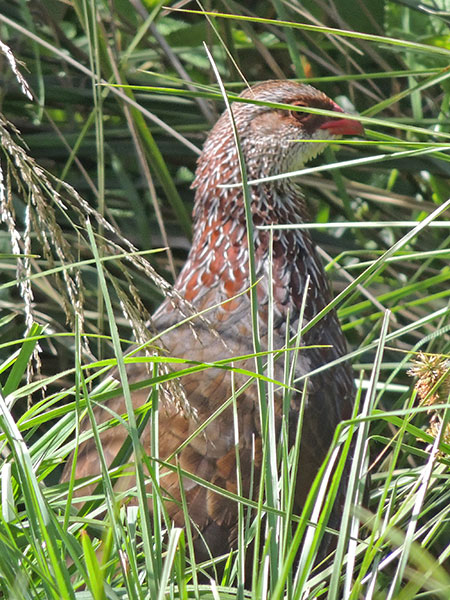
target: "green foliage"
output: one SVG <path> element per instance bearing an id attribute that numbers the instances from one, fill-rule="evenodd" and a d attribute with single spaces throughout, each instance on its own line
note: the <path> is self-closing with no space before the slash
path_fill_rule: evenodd
<path id="1" fill-rule="evenodd" d="M 440 428 L 430 427 L 430 406 L 419 405 L 407 371 L 413 352 L 450 356 L 449 259 L 450 133 L 449 2 L 307 2 L 268 0 L 249 3 L 207 2 L 205 15 L 192 3 L 177 11 L 177 3 L 92 0 L 83 2 L 0 0 L 0 163 L 1 167 L 0 294 L 0 429 L 2 509 L 0 523 L 0 594 L 6 598 L 302 598 L 446 599 L 450 596 L 449 483 L 448 397 L 433 406 Z M 191 183 L 201 142 L 224 105 L 205 43 L 228 92 L 237 94 L 247 82 L 284 77 L 309 80 L 348 109 L 356 108 L 366 129 L 366 140 L 336 143 L 323 158 L 300 173 L 312 214 L 318 216 L 313 233 L 327 265 L 357 382 L 360 413 L 341 427 L 301 515 L 290 515 L 300 428 L 295 449 L 276 448 L 280 479 L 267 472 L 264 493 L 255 503 L 227 491 L 239 510 L 239 548 L 220 563 L 194 564 L 191 530 L 173 528 L 165 512 L 156 447 L 149 458 L 138 437 L 143 426 L 156 423 L 158 389 L 174 377 L 165 367 L 172 360 L 157 356 L 137 357 L 125 349 L 131 342 L 158 344 L 145 324 L 184 262 L 190 241 Z M 78 431 L 79 418 L 116 393 L 107 374 L 118 365 L 128 411 L 92 428 L 101 454 L 101 429 L 125 422 L 131 434 L 120 455 L 125 464 L 132 452 L 142 458 L 137 467 L 117 464 L 102 473 L 103 492 L 95 489 L 79 512 L 72 499 L 76 483 L 60 484 L 61 464 L 84 438 Z M 356 449 L 343 517 L 332 560 L 317 566 L 315 562 L 351 439 Z M 131 409 L 125 363 L 147 361 L 149 402 L 135 415 Z M 243 568 L 250 540 L 259 537 L 263 553 L 253 561 L 252 581 L 243 583 Z M 114 492 L 114 481 L 127 470 L 135 467 L 137 486 L 127 494 Z M 264 385 L 270 380 L 260 370 L 269 357 L 259 353 L 257 374 L 244 373 Z M 154 519 L 150 519 L 145 504 L 149 477 L 153 484 Z M 361 486 L 369 472 L 372 478 L 369 503 L 363 503 Z M 185 362 L 179 376 L 212 367 Z M 238 362 L 225 357 L 216 366 L 238 370 Z M 165 466 L 177 471 L 182 482 L 183 470 L 173 464 Z M 239 389 L 228 404 L 237 407 Z"/>

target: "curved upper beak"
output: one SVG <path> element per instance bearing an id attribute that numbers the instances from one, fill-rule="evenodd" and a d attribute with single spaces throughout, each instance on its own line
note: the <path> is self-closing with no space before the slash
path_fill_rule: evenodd
<path id="1" fill-rule="evenodd" d="M 319 129 L 326 129 L 333 135 L 351 135 L 360 136 L 364 135 L 364 129 L 362 125 L 359 121 L 351 119 L 345 118 L 339 119 L 329 118 L 331 119 L 325 122 L 320 125 Z"/>

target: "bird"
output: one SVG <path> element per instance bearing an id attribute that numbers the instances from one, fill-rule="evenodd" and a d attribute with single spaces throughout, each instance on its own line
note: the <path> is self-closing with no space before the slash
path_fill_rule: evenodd
<path id="1" fill-rule="evenodd" d="M 238 508 L 232 493 L 257 500 L 264 453 L 263 425 L 257 383 L 249 381 L 249 373 L 257 371 L 254 354 L 258 349 L 264 366 L 271 351 L 279 350 L 266 380 L 286 381 L 285 368 L 293 369 L 293 390 L 287 397 L 282 386 L 274 386 L 274 429 L 278 439 L 287 434 L 289 447 L 294 444 L 302 401 L 304 406 L 293 513 L 299 514 L 315 477 L 326 456 L 338 424 L 353 414 L 354 382 L 351 365 L 345 359 L 347 346 L 335 310 L 330 310 L 302 336 L 297 353 L 283 351 L 302 328 L 332 301 L 330 287 L 318 251 L 307 229 L 300 226 L 310 220 L 306 196 L 299 177 L 276 177 L 299 169 L 325 149 L 327 142 L 343 135 L 361 136 L 365 130 L 357 119 L 350 119 L 334 101 L 310 85 L 287 80 L 271 80 L 246 88 L 217 121 L 207 137 L 198 161 L 194 180 L 193 239 L 189 255 L 172 289 L 151 320 L 162 354 L 175 360 L 168 366 L 175 374 L 188 365 L 209 365 L 182 375 L 171 390 L 159 395 L 159 461 L 170 460 L 184 471 L 183 488 L 193 535 L 196 560 L 224 555 L 236 547 L 238 531 Z M 75 464 L 76 496 L 85 494 L 94 489 L 82 483 L 101 473 L 97 447 L 92 438 L 80 444 Z M 185 527 L 178 471 L 162 467 L 161 483 L 168 517 L 173 525 Z M 110 466 L 127 440 L 127 429 L 119 424 L 102 432 L 100 438 L 106 462 Z M 124 397 L 119 394 L 94 408 L 94 417 L 98 425 L 126 412 Z M 138 362 L 127 365 L 127 376 L 131 385 L 150 377 L 145 365 Z M 134 410 L 147 404 L 150 390 L 143 388 L 131 392 Z M 114 489 L 122 493 L 136 483 L 132 476 L 117 478 Z M 143 448 L 150 454 L 150 431 L 147 425 L 141 436 Z M 247 215 L 241 168 L 246 172 L 249 211 Z M 61 480 L 69 481 L 72 468 L 72 461 L 68 460 Z M 255 348 L 254 323 L 256 319 L 259 345 Z M 89 419 L 81 423 L 82 432 L 90 429 Z M 283 418 L 288 419 L 288 429 L 282 431 Z M 321 114 L 308 109 L 324 109 L 329 114 Z M 152 494 L 149 486 L 149 508 L 152 512 Z M 237 454 L 241 478 L 239 486 Z"/>

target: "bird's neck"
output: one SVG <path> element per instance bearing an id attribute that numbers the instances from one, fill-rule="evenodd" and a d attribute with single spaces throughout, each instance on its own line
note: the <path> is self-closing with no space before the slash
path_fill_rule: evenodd
<path id="1" fill-rule="evenodd" d="M 244 199 L 241 188 L 212 187 L 197 189 L 194 211 L 194 238 L 188 260 L 175 286 L 190 301 L 195 302 L 201 289 L 219 287 L 223 299 L 239 294 L 249 287 L 249 248 Z M 279 187 L 266 185 L 250 186 L 253 227 L 253 241 L 252 250 L 255 256 L 256 274 L 259 278 L 267 273 L 268 264 L 271 259 L 274 282 L 286 279 L 286 260 L 299 264 L 288 265 L 291 272 L 303 272 L 305 257 L 315 255 L 311 238 L 304 230 L 292 229 L 267 229 L 263 226 L 293 225 L 301 223 L 308 219 L 303 198 L 297 186 L 291 182 L 284 182 Z"/>

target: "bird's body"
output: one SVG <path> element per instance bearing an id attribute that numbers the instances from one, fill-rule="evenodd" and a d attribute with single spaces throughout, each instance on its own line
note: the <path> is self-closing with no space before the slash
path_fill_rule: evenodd
<path id="1" fill-rule="evenodd" d="M 225 112 L 209 135 L 198 163 L 195 181 L 194 238 L 188 259 L 175 284 L 176 295 L 164 301 L 152 320 L 157 332 L 163 332 L 159 341 L 168 356 L 204 363 L 250 355 L 255 352 L 252 331 L 248 240 L 243 192 L 239 186 L 226 187 L 240 182 L 239 160 L 229 115 Z M 250 185 L 257 300 L 259 337 L 262 351 L 283 349 L 298 330 L 301 311 L 305 325 L 331 301 L 326 275 L 310 235 L 303 229 L 259 229 L 261 225 L 298 225 L 308 219 L 304 196 L 292 179 L 282 179 Z M 298 169 L 325 145 L 294 140 L 322 139 L 343 133 L 361 133 L 362 129 L 356 121 L 308 113 L 283 110 L 255 104 L 235 103 L 232 107 L 249 181 Z M 328 450 L 337 424 L 352 414 L 353 381 L 350 365 L 344 361 L 308 378 L 294 511 L 299 512 L 312 482 Z M 159 456 L 163 460 L 177 452 L 177 448 L 248 381 L 248 375 L 233 373 L 227 368 L 209 368 L 181 377 L 186 404 L 162 400 L 159 412 Z M 182 469 L 221 488 L 237 493 L 235 433 L 232 403 L 177 454 Z M 294 441 L 305 375 L 345 355 L 346 345 L 335 312 L 331 310 L 301 338 L 301 346 L 316 346 L 282 354 L 273 362 L 272 378 L 283 383 L 294 355 L 296 391 L 291 394 L 288 407 L 290 445 Z M 189 515 L 205 540 L 197 536 L 197 557 L 206 557 L 204 541 L 214 556 L 233 548 L 237 533 L 237 503 L 188 478 L 183 479 Z M 261 415 L 256 382 L 236 394 L 242 494 L 248 496 L 252 487 L 255 499 L 261 474 L 262 448 Z M 340 112 L 339 107 L 312 87 L 283 81 L 269 81 L 244 92 L 244 98 L 316 108 Z M 171 519 L 177 526 L 184 526 L 177 473 L 165 472 L 160 483 L 173 500 L 165 504 Z M 86 477 L 100 473 L 95 443 L 89 441 L 79 448 L 76 477 Z M 101 436 L 107 462 L 111 463 L 126 439 L 126 429 L 115 426 Z M 95 412 L 98 423 L 110 419 L 110 411 L 125 413 L 123 397 L 108 401 L 108 411 L 98 407 Z M 283 407 L 283 388 L 275 388 L 275 429 L 280 436 Z M 128 374 L 131 383 L 149 377 L 142 365 L 129 365 Z M 132 393 L 135 409 L 147 401 L 148 389 Z M 233 362 L 236 367 L 255 372 L 255 358 Z M 190 314 L 189 307 L 205 313 L 173 328 Z M 148 427 L 142 437 L 144 449 L 151 448 Z M 121 477 L 116 484 L 122 490 L 133 483 Z M 175 364 L 176 371 L 185 365 Z"/>

